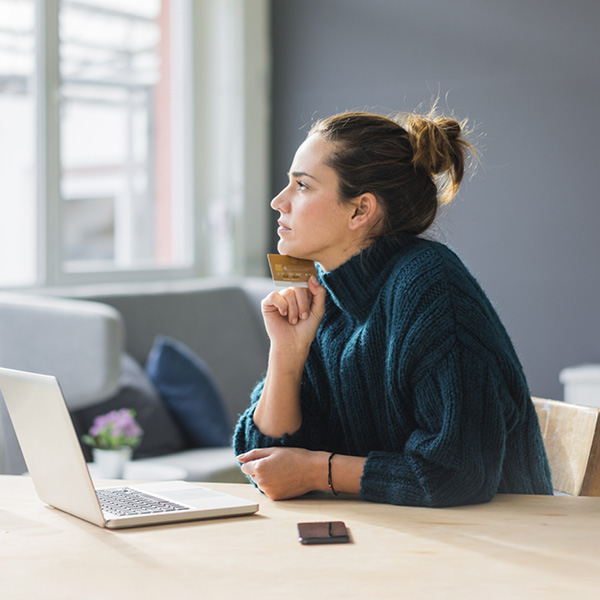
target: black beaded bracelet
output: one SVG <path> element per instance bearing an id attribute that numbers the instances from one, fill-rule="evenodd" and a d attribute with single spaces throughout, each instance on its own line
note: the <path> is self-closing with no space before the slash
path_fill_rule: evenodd
<path id="1" fill-rule="evenodd" d="M 333 495 L 337 496 L 338 492 L 334 489 L 332 481 L 332 459 L 335 455 L 335 453 L 331 453 L 328 460 L 328 485 Z"/>

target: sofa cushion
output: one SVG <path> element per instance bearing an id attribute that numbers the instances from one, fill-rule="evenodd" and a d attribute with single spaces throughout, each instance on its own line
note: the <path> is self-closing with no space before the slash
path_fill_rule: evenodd
<path id="1" fill-rule="evenodd" d="M 147 360 L 146 371 L 181 429 L 189 448 L 227 446 L 231 444 L 231 429 L 220 394 L 204 361 L 182 343 L 165 336 L 157 336 Z"/>
<path id="2" fill-rule="evenodd" d="M 144 432 L 140 445 L 134 450 L 134 458 L 144 458 L 173 453 L 183 450 L 185 446 L 183 436 L 171 414 L 164 404 L 154 385 L 141 366 L 130 355 L 122 355 L 121 361 L 120 391 L 112 397 L 91 407 L 74 411 L 72 417 L 76 429 L 79 435 L 88 432 L 95 418 L 111 411 L 123 408 L 129 408 L 136 411 L 136 419 Z M 91 453 L 89 447 L 84 445 L 84 452 L 86 459 L 91 460 Z"/>

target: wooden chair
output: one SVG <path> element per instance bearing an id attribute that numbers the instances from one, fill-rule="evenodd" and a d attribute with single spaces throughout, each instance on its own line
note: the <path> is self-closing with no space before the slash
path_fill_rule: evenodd
<path id="1" fill-rule="evenodd" d="M 534 397 L 533 401 L 535 406 L 552 474 L 555 491 L 577 496 L 600 496 L 600 408 L 572 404 Z"/>

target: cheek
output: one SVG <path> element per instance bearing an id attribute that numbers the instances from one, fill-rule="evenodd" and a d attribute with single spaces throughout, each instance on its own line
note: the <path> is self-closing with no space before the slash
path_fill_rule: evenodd
<path id="1" fill-rule="evenodd" d="M 333 232 L 343 227 L 347 220 L 348 214 L 348 207 L 339 203 L 337 196 L 322 195 L 324 196 L 314 197 L 307 201 L 294 203 L 292 212 L 293 220 L 293 228 L 298 230 L 301 229 L 306 235 L 311 236 L 310 234 L 321 235 L 325 232 Z"/>

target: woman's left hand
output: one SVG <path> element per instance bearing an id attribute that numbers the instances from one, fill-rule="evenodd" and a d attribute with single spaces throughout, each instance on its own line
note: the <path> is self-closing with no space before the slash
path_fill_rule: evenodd
<path id="1" fill-rule="evenodd" d="M 241 468 L 242 472 L 251 477 L 260 490 L 273 500 L 281 500 L 299 496 L 315 490 L 327 490 L 328 454 L 324 452 L 319 452 L 298 448 L 269 447 L 254 449 L 237 457 L 242 464 Z"/>

